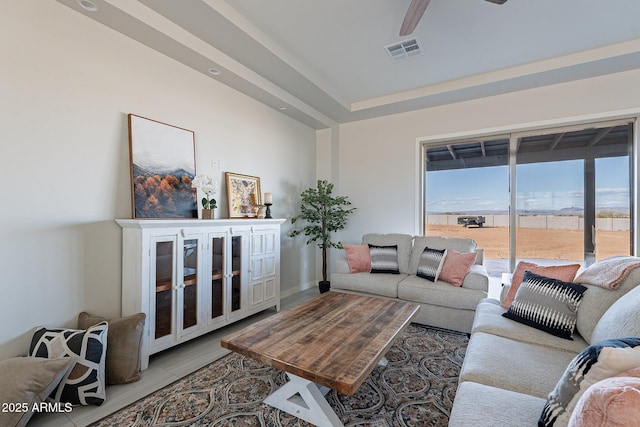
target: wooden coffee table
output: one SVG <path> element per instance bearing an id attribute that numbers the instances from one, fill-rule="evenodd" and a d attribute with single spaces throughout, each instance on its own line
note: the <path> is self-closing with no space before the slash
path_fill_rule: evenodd
<path id="1" fill-rule="evenodd" d="M 381 298 L 342 293 L 328 292 L 293 308 L 283 311 L 227 336 L 220 341 L 223 347 L 286 372 L 290 381 L 266 398 L 264 402 L 268 404 L 318 426 L 339 426 L 343 425 L 324 397 L 330 388 L 346 395 L 353 395 L 378 363 L 387 364 L 384 356 L 400 332 L 408 325 L 419 309 L 419 305 Z"/>

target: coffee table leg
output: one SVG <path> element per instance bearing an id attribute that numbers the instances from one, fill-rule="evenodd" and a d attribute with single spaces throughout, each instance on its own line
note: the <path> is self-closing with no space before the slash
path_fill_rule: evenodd
<path id="1" fill-rule="evenodd" d="M 266 398 L 264 403 L 279 409 L 296 417 L 302 419 L 319 427 L 342 427 L 344 426 L 328 403 L 324 396 L 330 389 L 326 387 L 320 387 L 313 382 L 289 373 L 286 373 L 290 380 L 285 384 Z"/>

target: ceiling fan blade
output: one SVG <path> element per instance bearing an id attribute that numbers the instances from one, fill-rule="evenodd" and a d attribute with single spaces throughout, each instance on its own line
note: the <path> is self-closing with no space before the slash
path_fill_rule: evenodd
<path id="1" fill-rule="evenodd" d="M 400 36 L 405 36 L 411 34 L 415 29 L 422 17 L 430 1 L 431 0 L 412 0 L 411 4 L 410 4 L 401 27 L 400 32 Z"/>
<path id="2" fill-rule="evenodd" d="M 508 0 L 485 0 L 491 2 L 492 2 L 492 3 L 501 5 L 505 3 Z"/>

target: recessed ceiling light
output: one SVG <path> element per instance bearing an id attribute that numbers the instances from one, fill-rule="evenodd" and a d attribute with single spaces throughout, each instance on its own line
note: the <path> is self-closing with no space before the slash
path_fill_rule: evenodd
<path id="1" fill-rule="evenodd" d="M 221 73 L 221 71 L 219 69 L 215 68 L 209 68 L 208 71 L 211 75 L 216 76 L 220 75 Z"/>
<path id="2" fill-rule="evenodd" d="M 285 106 L 281 106 L 280 105 L 279 110 L 283 111 L 287 109 L 287 107 Z"/>
<path id="3" fill-rule="evenodd" d="M 77 0 L 78 5 L 87 11 L 92 12 L 96 12 L 98 11 L 98 7 L 92 2 L 88 0 Z"/>

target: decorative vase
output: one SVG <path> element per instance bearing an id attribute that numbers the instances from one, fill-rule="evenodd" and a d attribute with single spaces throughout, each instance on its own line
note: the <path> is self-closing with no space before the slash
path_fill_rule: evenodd
<path id="1" fill-rule="evenodd" d="M 202 209 L 202 219 L 214 219 L 214 217 L 215 209 Z"/>

